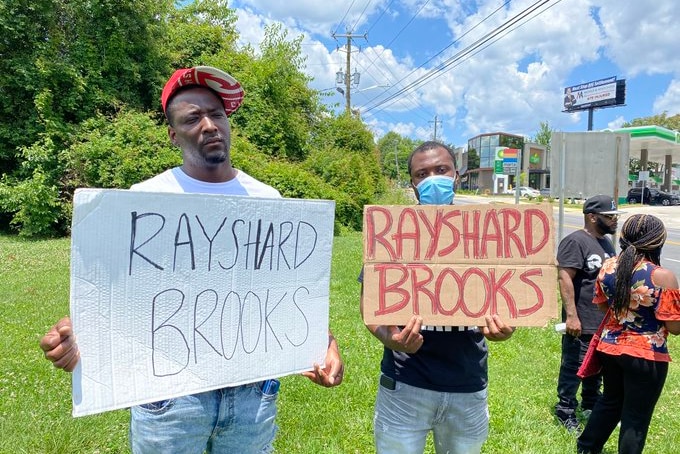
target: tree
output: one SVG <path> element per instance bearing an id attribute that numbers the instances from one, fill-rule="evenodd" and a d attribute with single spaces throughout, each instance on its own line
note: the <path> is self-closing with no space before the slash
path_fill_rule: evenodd
<path id="1" fill-rule="evenodd" d="M 652 125 L 659 126 L 673 130 L 680 131 L 680 114 L 677 114 L 670 117 L 667 116 L 667 112 L 662 112 L 664 113 L 652 116 L 633 119 L 631 122 L 625 123 L 621 127 L 648 126 Z"/>
<path id="2" fill-rule="evenodd" d="M 480 164 L 480 159 L 479 155 L 476 150 L 477 149 L 471 148 L 467 150 L 468 156 L 468 161 L 467 159 L 468 166 L 468 170 L 477 169 L 479 168 Z"/>
<path id="3" fill-rule="evenodd" d="M 249 58 L 242 60 L 246 65 L 238 70 L 238 77 L 247 89 L 246 100 L 237 115 L 233 118 L 233 122 L 240 127 L 244 135 L 266 153 L 279 158 L 286 158 L 300 161 L 304 159 L 308 152 L 307 142 L 323 111 L 317 92 L 308 87 L 310 78 L 302 72 L 304 61 L 301 49 L 302 35 L 290 41 L 287 31 L 283 30 L 279 24 L 266 27 L 264 40 L 260 45 L 260 55 L 256 55 L 251 48 L 246 49 Z"/>
<path id="4" fill-rule="evenodd" d="M 169 29 L 168 35 L 171 57 L 171 68 L 177 68 L 190 67 L 203 64 L 207 64 L 216 58 L 222 58 L 236 53 L 236 46 L 239 34 L 236 29 L 237 16 L 234 10 L 228 8 L 226 2 L 217 0 L 195 0 L 173 11 L 168 18 Z M 232 71 L 232 66 L 223 66 Z M 217 62 L 213 62 L 218 66 Z"/>
<path id="5" fill-rule="evenodd" d="M 100 113 L 107 114 L 115 112 L 122 104 L 145 110 L 159 104 L 160 80 L 164 80 L 168 67 L 164 43 L 166 34 L 165 19 L 174 2 L 170 0 L 127 0 L 94 2 L 87 0 L 44 0 L 32 1 L 19 0 L 0 4 L 0 23 L 7 32 L 0 45 L 0 85 L 3 95 L 0 100 L 0 193 L 12 195 L 0 202 L 0 209 L 11 215 L 13 224 L 23 226 L 28 233 L 38 234 L 61 231 L 64 165 L 58 157 L 68 147 L 82 122 Z"/>
<path id="6" fill-rule="evenodd" d="M 536 134 L 531 140 L 536 143 L 546 146 L 546 153 L 549 154 L 550 150 L 550 145 L 552 134 L 555 131 L 549 126 L 549 122 L 545 121 L 545 122 L 541 121 L 539 129 Z"/>
<path id="7" fill-rule="evenodd" d="M 239 49 L 235 15 L 224 0 L 198 0 L 176 9 L 172 0 L 33 0 L 14 0 L 0 4 L 0 25 L 5 33 L 0 39 L 0 88 L 5 96 L 0 98 L 0 228 L 13 227 L 25 235 L 56 235 L 69 232 L 72 193 L 77 186 L 124 187 L 178 163 L 179 155 L 168 143 L 159 100 L 162 87 L 169 74 L 178 67 L 209 65 L 227 69 L 246 87 L 246 101 L 231 119 L 234 150 L 249 150 L 242 158 L 237 152 L 234 164 L 281 189 L 285 195 L 335 199 L 338 217 L 344 228 L 360 228 L 363 205 L 374 201 L 386 188 L 372 132 L 358 119 L 344 114 L 337 117 L 324 108 L 317 91 L 308 88 L 309 77 L 304 74 L 300 47 L 302 38 L 290 39 L 280 26 L 269 26 L 259 52 L 249 47 Z"/>
<path id="8" fill-rule="evenodd" d="M 87 0 L 15 0 L 2 3 L 0 7 L 0 24 L 4 33 L 0 43 L 0 90 L 3 94 L 0 100 L 0 173 L 10 173 L 20 168 L 18 149 L 30 146 L 45 134 L 57 149 L 63 149 L 75 125 L 98 112 L 111 113 L 121 104 L 149 108 L 157 98 L 159 81 L 167 66 L 163 41 L 165 26 L 162 19 L 173 6 L 172 0 L 129 0 L 92 2 Z"/>
<path id="9" fill-rule="evenodd" d="M 377 146 L 380 152 L 380 161 L 382 165 L 382 170 L 384 175 L 398 182 L 403 183 L 410 181 L 410 176 L 408 173 L 407 161 L 410 154 L 419 144 L 419 142 L 410 138 L 401 136 L 393 131 L 390 131 L 378 140 Z"/>

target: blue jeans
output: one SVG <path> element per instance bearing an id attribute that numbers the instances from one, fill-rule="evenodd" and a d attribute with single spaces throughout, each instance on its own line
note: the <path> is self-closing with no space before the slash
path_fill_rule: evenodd
<path id="1" fill-rule="evenodd" d="M 225 388 L 134 407 L 131 409 L 130 440 L 133 453 L 163 453 L 200 454 L 204 452 L 213 453 L 269 453 L 273 451 L 272 445 L 277 428 L 275 421 L 277 392 L 270 394 L 263 394 L 261 383 L 255 383 L 236 387 Z"/>
<path id="2" fill-rule="evenodd" d="M 602 375 L 598 374 L 588 377 L 582 380 L 576 375 L 587 351 L 592 335 L 583 335 L 576 337 L 564 333 L 561 343 L 561 363 L 559 372 L 557 389 L 558 401 L 555 407 L 555 414 L 560 420 L 564 421 L 571 417 L 575 417 L 575 412 L 579 404 L 577 397 L 579 386 L 581 386 L 581 408 L 592 410 L 601 394 Z"/>
<path id="3" fill-rule="evenodd" d="M 379 386 L 374 415 L 374 432 L 377 454 L 423 454 L 428 433 L 432 430 L 436 453 L 463 454 L 479 454 L 488 434 L 489 419 L 486 389 L 471 393 L 454 393 L 433 391 L 412 386 L 396 381 L 396 388 L 392 390 Z"/>

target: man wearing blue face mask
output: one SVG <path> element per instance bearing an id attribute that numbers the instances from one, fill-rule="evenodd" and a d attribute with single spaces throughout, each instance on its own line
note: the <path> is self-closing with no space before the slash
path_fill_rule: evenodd
<path id="1" fill-rule="evenodd" d="M 374 414 L 374 435 L 377 454 L 423 454 L 428 433 L 432 430 L 436 452 L 454 454 L 479 454 L 488 434 L 489 421 L 487 399 L 488 368 L 487 363 L 488 353 L 486 340 L 501 341 L 510 338 L 514 329 L 506 325 L 497 315 L 486 317 L 486 327 L 423 326 L 421 316 L 413 316 L 405 326 L 368 325 L 368 330 L 384 344 L 380 381 Z M 457 174 L 455 155 L 449 147 L 437 142 L 430 141 L 422 144 L 411 153 L 408 160 L 408 168 L 414 193 L 420 204 L 451 204 L 454 197 L 454 186 Z"/>

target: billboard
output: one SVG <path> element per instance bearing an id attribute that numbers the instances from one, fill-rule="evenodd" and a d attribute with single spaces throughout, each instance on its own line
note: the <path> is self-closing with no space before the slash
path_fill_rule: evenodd
<path id="1" fill-rule="evenodd" d="M 563 104 L 565 112 L 571 112 L 596 108 L 621 105 L 625 104 L 625 79 L 617 80 L 616 76 L 611 77 L 569 87 L 564 89 L 564 100 Z"/>

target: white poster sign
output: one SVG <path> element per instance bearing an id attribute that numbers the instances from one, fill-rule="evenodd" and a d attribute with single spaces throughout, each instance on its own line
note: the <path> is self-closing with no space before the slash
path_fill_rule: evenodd
<path id="1" fill-rule="evenodd" d="M 72 235 L 71 279 L 71 317 L 82 357 L 73 377 L 73 415 L 79 416 L 312 370 L 313 363 L 323 363 L 328 341 L 329 284 L 334 222 L 334 201 L 255 198 L 217 195 L 153 193 L 117 190 L 82 189 L 75 193 Z"/>

